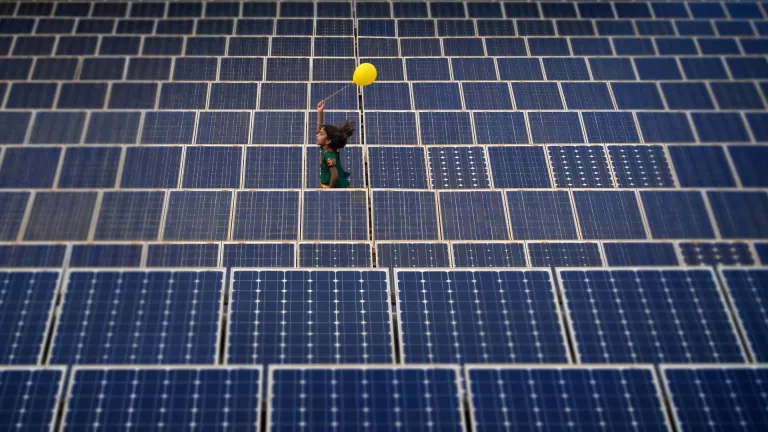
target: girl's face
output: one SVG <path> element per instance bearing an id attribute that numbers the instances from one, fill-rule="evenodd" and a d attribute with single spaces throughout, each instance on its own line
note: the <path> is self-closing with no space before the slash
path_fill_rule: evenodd
<path id="1" fill-rule="evenodd" d="M 317 132 L 316 137 L 316 144 L 321 147 L 327 145 L 328 141 L 327 133 L 326 132 L 324 128 L 322 128 Z"/>

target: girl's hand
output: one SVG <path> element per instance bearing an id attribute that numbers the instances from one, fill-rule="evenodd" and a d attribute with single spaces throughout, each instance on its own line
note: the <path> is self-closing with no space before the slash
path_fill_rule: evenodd
<path id="1" fill-rule="evenodd" d="M 321 112 L 324 111 L 325 106 L 325 102 L 326 101 L 322 100 L 317 104 L 317 111 Z"/>

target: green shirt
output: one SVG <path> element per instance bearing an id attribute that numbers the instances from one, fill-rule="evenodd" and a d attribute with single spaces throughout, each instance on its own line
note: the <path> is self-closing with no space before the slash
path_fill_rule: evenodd
<path id="1" fill-rule="evenodd" d="M 345 172 L 337 153 L 332 151 L 327 151 L 322 153 L 320 165 L 321 165 L 320 178 L 321 185 L 329 185 L 331 180 L 331 174 L 330 167 L 336 166 L 339 175 L 336 184 L 335 188 L 348 188 L 350 185 L 348 178 L 350 173 Z"/>

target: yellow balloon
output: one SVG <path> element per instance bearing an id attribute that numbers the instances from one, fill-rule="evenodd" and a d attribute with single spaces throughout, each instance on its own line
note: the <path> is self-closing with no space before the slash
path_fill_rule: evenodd
<path id="1" fill-rule="evenodd" d="M 368 63 L 361 63 L 356 69 L 353 76 L 353 82 L 358 85 L 363 86 L 369 85 L 375 81 L 377 77 L 377 70 L 372 64 Z"/>

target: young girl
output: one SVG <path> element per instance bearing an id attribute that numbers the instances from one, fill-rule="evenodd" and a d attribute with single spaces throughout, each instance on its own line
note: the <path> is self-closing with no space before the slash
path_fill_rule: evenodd
<path id="1" fill-rule="evenodd" d="M 346 145 L 347 141 L 352 135 L 354 131 L 353 125 L 350 121 L 346 121 L 343 125 L 339 126 L 324 124 L 324 117 L 325 101 L 320 101 L 317 106 L 317 125 L 316 144 L 322 148 L 320 182 L 322 188 L 346 188 L 350 186 L 348 178 L 350 173 L 345 172 L 342 166 L 338 151 Z"/>

